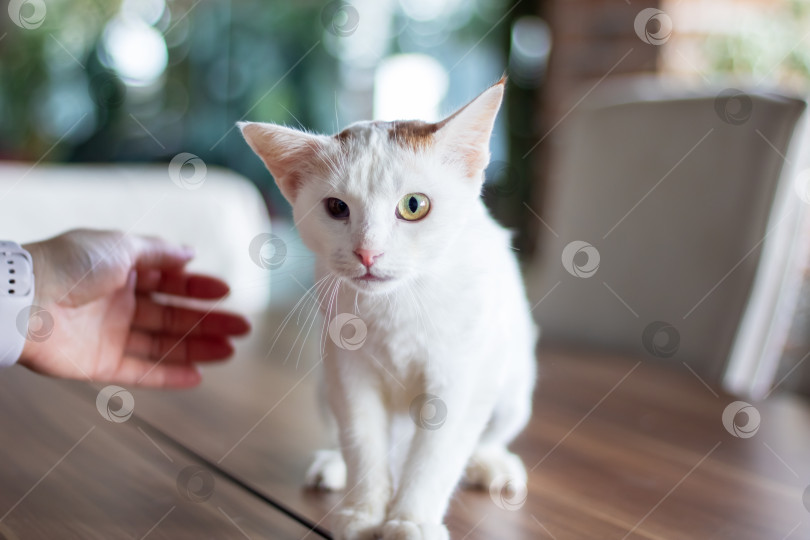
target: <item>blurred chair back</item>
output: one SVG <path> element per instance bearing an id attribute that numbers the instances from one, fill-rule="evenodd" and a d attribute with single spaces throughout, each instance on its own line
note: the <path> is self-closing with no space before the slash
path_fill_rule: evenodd
<path id="1" fill-rule="evenodd" d="M 805 107 L 804 101 L 764 93 L 732 91 L 681 91 L 647 80 L 605 84 L 588 106 L 584 104 L 560 127 L 549 191 L 541 216 L 546 223 L 537 261 L 529 279 L 545 340 L 612 349 L 686 366 L 713 384 L 721 380 L 755 279 L 764 241 L 783 224 L 770 213 L 796 123 Z"/>
<path id="2" fill-rule="evenodd" d="M 22 243 L 47 238 L 73 228 L 119 229 L 129 233 L 161 236 L 176 243 L 193 246 L 197 254 L 189 266 L 191 270 L 213 274 L 225 279 L 231 286 L 231 293 L 222 306 L 252 313 L 262 312 L 269 303 L 270 273 L 250 250 L 253 240 L 261 234 L 270 237 L 270 222 L 264 200 L 254 185 L 242 176 L 221 168 L 195 165 L 193 177 L 181 175 L 180 166 L 129 164 L 58 165 L 0 162 L 0 200 L 4 209 L 0 216 L 0 236 Z"/>

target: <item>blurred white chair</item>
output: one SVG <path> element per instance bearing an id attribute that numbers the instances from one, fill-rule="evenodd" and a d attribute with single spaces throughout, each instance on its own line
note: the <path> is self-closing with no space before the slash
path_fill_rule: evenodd
<path id="1" fill-rule="evenodd" d="M 562 125 L 552 153 L 556 155 L 542 217 L 551 229 L 544 228 L 539 258 L 528 277 L 534 299 L 543 298 L 535 310 L 547 341 L 576 343 L 641 354 L 686 366 L 714 384 L 724 380 L 735 391 L 757 393 L 752 385 L 768 346 L 773 357 L 774 337 L 787 329 L 774 324 L 773 315 L 785 309 L 785 299 L 777 294 L 791 278 L 785 271 L 786 247 L 793 244 L 801 211 L 796 211 L 797 200 L 788 180 L 793 168 L 783 166 L 796 149 L 791 149 L 794 129 L 805 107 L 804 101 L 766 93 L 711 90 L 689 91 L 655 80 L 607 82 Z"/>
<path id="2" fill-rule="evenodd" d="M 157 235 L 178 243 L 194 246 L 198 255 L 188 268 L 220 276 L 232 286 L 232 294 L 223 306 L 251 313 L 262 311 L 268 306 L 270 291 L 270 273 L 253 262 L 249 252 L 250 243 L 258 234 L 270 232 L 270 223 L 263 198 L 250 181 L 234 173 L 217 167 L 208 167 L 204 177 L 197 178 L 185 188 L 173 182 L 167 165 L 112 164 L 108 165 L 60 165 L 0 162 L 0 237 L 24 242 L 47 238 L 75 227 L 118 229 L 131 233 Z"/>

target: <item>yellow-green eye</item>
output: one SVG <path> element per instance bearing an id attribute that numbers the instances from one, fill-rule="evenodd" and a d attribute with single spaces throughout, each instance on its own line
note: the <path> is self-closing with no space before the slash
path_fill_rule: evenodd
<path id="1" fill-rule="evenodd" d="M 398 203 L 396 213 L 398 217 L 407 221 L 416 221 L 422 219 L 428 214 L 430 207 L 430 201 L 426 195 L 418 193 L 412 193 L 403 197 Z"/>

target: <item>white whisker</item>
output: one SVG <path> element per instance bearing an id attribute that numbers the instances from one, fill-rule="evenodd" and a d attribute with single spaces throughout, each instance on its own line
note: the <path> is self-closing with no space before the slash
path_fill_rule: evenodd
<path id="1" fill-rule="evenodd" d="M 324 322 L 321 340 L 321 356 L 323 357 L 325 351 L 326 341 L 328 333 L 328 327 L 331 321 L 331 311 L 340 287 L 341 278 L 335 276 L 330 285 L 329 301 L 327 305 L 326 313 L 324 315 Z"/>
<path id="2" fill-rule="evenodd" d="M 303 325 L 300 325 L 300 314 L 303 313 L 304 307 L 299 311 L 299 315 L 296 324 L 301 326 L 301 327 L 286 356 L 283 362 L 285 364 L 291 355 L 307 324 L 307 322 L 313 314 L 313 312 L 319 304 L 320 289 L 324 286 L 323 284 L 318 286 L 312 299 L 312 304 L 304 320 Z M 301 347 L 304 348 L 304 341 L 302 341 Z M 317 317 L 317 312 L 314 313 Z"/>
<path id="3" fill-rule="evenodd" d="M 282 321 L 274 337 L 274 339 L 265 357 L 266 360 L 270 355 L 287 325 L 297 310 L 305 305 L 305 301 L 309 298 L 310 292 L 321 285 L 325 278 L 323 278 L 308 288 Z"/>

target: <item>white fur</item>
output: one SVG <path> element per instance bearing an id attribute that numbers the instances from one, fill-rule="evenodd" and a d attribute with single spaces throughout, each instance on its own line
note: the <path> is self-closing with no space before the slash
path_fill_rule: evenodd
<path id="1" fill-rule="evenodd" d="M 300 134 L 315 142 L 300 159 L 325 163 L 326 167 L 307 168 L 307 177 L 296 192 L 283 182 L 290 171 L 275 169 L 268 143 L 279 144 L 275 125 L 242 124 L 247 141 L 261 155 L 292 203 L 302 239 L 317 256 L 317 275 L 324 280 L 317 290 L 326 325 L 342 312 L 355 313 L 367 326 L 367 338 L 359 350 L 345 350 L 324 334 L 325 395 L 337 421 L 345 472 L 335 453 L 320 454 L 307 476 L 310 484 L 333 489 L 348 487 L 343 505 L 335 518 L 336 539 L 447 540 L 448 533 L 442 522 L 451 494 L 463 475 L 467 483 L 488 487 L 496 479 L 525 484 L 526 474 L 519 458 L 507 450 L 507 445 L 528 421 L 535 376 L 535 329 L 508 234 L 489 215 L 479 196 L 491 127 L 501 99 L 503 85 L 497 84 L 455 115 L 436 134 L 428 149 L 407 149 L 389 140 L 385 123 L 359 123 L 349 128 L 352 134 L 342 145 L 336 139 Z M 408 440 L 389 440 L 394 417 L 408 417 L 413 400 L 424 393 L 438 396 L 446 408 L 446 418 L 439 429 L 414 428 Z M 426 193 L 432 204 L 426 219 L 408 223 L 394 216 L 398 199 L 409 193 Z M 356 281 L 366 271 L 353 251 L 359 248 L 383 251 L 372 267 L 374 274 L 389 278 L 386 282 Z M 348 204 L 351 214 L 347 220 L 335 220 L 325 211 L 323 199 L 335 196 Z M 393 478 L 390 469 L 392 452 L 407 451 L 402 467 Z"/>

